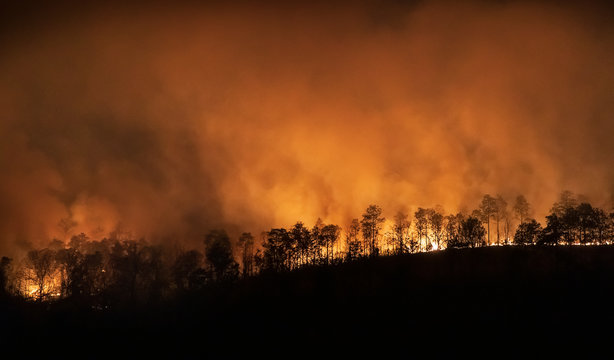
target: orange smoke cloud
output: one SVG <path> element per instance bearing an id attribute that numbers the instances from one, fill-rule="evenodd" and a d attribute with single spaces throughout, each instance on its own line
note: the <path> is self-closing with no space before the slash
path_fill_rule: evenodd
<path id="1" fill-rule="evenodd" d="M 55 21 L 34 16 L 23 23 L 14 21 L 4 26 L 4 48 L 0 63 L 0 150 L 0 164 L 5 174 L 0 179 L 0 251 L 8 252 L 63 235 L 57 224 L 67 217 L 77 223 L 72 231 L 105 236 L 120 223 L 140 236 L 200 241 L 205 230 L 216 227 L 253 232 L 302 220 L 311 224 L 319 215 L 329 222 L 344 224 L 375 202 L 391 216 L 398 210 L 440 204 L 448 211 L 475 207 L 483 193 L 500 193 L 510 201 L 521 192 L 533 203 L 537 216 L 542 216 L 562 189 L 572 189 L 594 200 L 607 199 L 612 189 L 614 147 L 608 137 L 612 132 L 613 26 L 603 19 L 601 7 L 590 9 L 543 2 L 464 3 L 428 1 L 407 6 L 396 3 L 273 5 L 183 5 L 137 9 L 127 6 L 118 10 L 103 6 L 71 11 L 59 8 Z"/>

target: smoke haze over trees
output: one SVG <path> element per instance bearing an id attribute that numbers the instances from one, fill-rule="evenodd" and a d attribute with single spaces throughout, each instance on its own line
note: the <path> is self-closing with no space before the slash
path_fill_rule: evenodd
<path id="1" fill-rule="evenodd" d="M 521 193 L 531 200 L 531 216 L 519 206 L 519 217 L 533 216 L 547 231 L 585 238 L 584 230 L 560 228 L 543 220 L 560 192 L 570 187 L 607 211 L 613 186 L 613 98 L 614 27 L 607 4 L 576 5 L 565 2 L 486 1 L 344 2 L 277 4 L 175 2 L 146 7 L 139 3 L 115 6 L 105 3 L 71 6 L 70 1 L 44 5 L 26 1 L 0 8 L 0 216 L 0 253 L 18 257 L 57 238 L 64 242 L 83 232 L 96 242 L 123 232 L 161 245 L 171 239 L 196 247 L 211 229 L 224 228 L 234 240 L 245 230 L 255 235 L 262 229 L 289 227 L 299 218 L 310 226 L 321 216 L 324 224 L 348 224 L 370 204 L 379 204 L 391 222 L 398 211 L 409 214 L 441 204 L 451 212 L 474 208 L 485 193 L 504 195 L 508 211 L 516 211 L 514 197 Z M 487 215 L 487 235 L 491 243 L 501 241 L 505 223 Z M 438 226 L 436 213 L 423 214 L 424 232 Z M 275 239 L 301 238 L 298 234 L 275 233 Z M 336 242 L 355 236 L 344 227 Z M 177 271 L 190 267 L 197 257 L 187 258 Z M 284 266 L 306 261 L 302 252 Z M 476 228 L 457 227 L 466 238 Z M 426 247 L 424 242 L 407 246 Z"/>
<path id="2" fill-rule="evenodd" d="M 37 301 L 67 299 L 90 302 L 96 307 L 106 307 L 124 303 L 156 302 L 219 284 L 231 285 L 240 279 L 247 279 L 257 274 L 282 273 L 305 267 L 332 267 L 336 265 L 385 256 L 441 250 L 451 248 L 470 248 L 506 245 L 609 245 L 614 243 L 614 213 L 593 206 L 569 191 L 564 191 L 553 205 L 544 225 L 532 218 L 524 217 L 522 222 L 512 222 L 512 213 L 501 211 L 504 197 L 485 194 L 477 209 L 470 213 L 446 214 L 443 208 L 418 208 L 413 218 L 400 212 L 388 226 L 384 226 L 385 219 L 379 206 L 370 204 L 359 219 L 353 219 L 346 229 L 334 224 L 326 224 L 319 218 L 311 229 L 300 221 L 290 228 L 274 228 L 262 232 L 258 243 L 250 233 L 242 233 L 238 239 L 231 239 L 225 230 L 212 230 L 204 235 L 202 244 L 194 249 L 185 248 L 175 242 L 165 242 L 157 245 L 121 232 L 115 232 L 99 241 L 93 240 L 83 233 L 74 236 L 66 243 L 56 239 L 43 248 L 31 250 L 22 258 L 12 259 L 4 257 L 0 263 L 1 293 Z M 514 224 L 514 234 L 493 240 L 488 237 L 489 223 L 498 219 L 499 223 Z M 517 196 L 517 207 L 522 214 L 530 205 L 523 196 Z"/>

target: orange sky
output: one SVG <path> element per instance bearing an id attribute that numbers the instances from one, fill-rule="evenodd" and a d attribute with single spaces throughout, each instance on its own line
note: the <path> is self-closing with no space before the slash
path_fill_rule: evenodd
<path id="1" fill-rule="evenodd" d="M 613 29 L 605 8 L 578 8 L 554 2 L 425 2 L 367 2 L 289 5 L 251 5 L 195 4 L 141 6 L 36 9 L 16 8 L 4 14 L 0 52 L 0 253 L 9 253 L 65 235 L 57 225 L 61 218 L 71 218 L 78 224 L 71 232 L 86 232 L 100 238 L 119 226 L 151 239 L 182 239 L 200 241 L 204 232 L 215 227 L 254 232 L 303 220 L 310 226 L 318 216 L 343 226 L 371 203 L 380 204 L 389 218 L 398 210 L 414 211 L 416 207 L 442 205 L 448 211 L 475 208 L 484 193 L 501 194 L 511 203 L 520 192 L 534 205 L 536 217 L 543 216 L 562 189 L 572 189 L 605 207 L 613 189 L 614 72 Z"/>

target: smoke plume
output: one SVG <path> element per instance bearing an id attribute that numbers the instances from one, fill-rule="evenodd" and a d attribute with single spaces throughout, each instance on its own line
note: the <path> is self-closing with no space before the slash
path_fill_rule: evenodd
<path id="1" fill-rule="evenodd" d="M 80 231 L 98 239 L 119 228 L 155 240 L 201 241 L 204 232 L 212 228 L 256 232 L 275 226 L 287 226 L 300 219 L 311 225 L 318 217 L 344 226 L 368 205 L 376 202 L 390 218 L 396 211 L 440 204 L 449 212 L 475 208 L 484 193 L 501 194 L 510 202 L 521 193 L 532 203 L 536 216 L 543 216 L 561 190 L 572 189 L 604 207 L 614 186 L 614 120 L 614 38 L 610 9 L 599 5 L 583 7 L 547 1 L 453 2 L 373 2 L 284 4 L 206 3 L 109 5 L 21 5 L 4 10 L 0 39 L 0 253 L 14 253 L 55 238 L 63 240 Z"/>

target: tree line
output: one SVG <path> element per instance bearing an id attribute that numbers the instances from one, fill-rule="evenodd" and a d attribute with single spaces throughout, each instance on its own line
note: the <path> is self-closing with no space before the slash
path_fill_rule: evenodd
<path id="1" fill-rule="evenodd" d="M 67 243 L 57 240 L 52 241 L 47 248 L 30 250 L 18 263 L 4 256 L 0 261 L 0 290 L 4 296 L 13 295 L 39 302 L 56 299 L 69 299 L 86 302 L 99 309 L 126 303 L 158 302 L 163 299 L 221 284 L 229 284 L 260 273 L 290 271 L 307 266 L 324 266 L 354 261 L 363 258 L 456 248 L 507 245 L 610 244 L 614 236 L 614 215 L 580 200 L 567 190 L 553 206 L 543 226 L 530 216 L 530 205 L 522 195 L 518 196 L 510 210 L 502 196 L 484 195 L 478 207 L 470 213 L 445 214 L 442 208 L 417 208 L 411 220 L 409 214 L 399 211 L 386 227 L 381 207 L 374 205 L 368 206 L 360 218 L 353 219 L 345 229 L 335 224 L 326 224 L 320 219 L 310 228 L 300 221 L 290 228 L 275 228 L 260 233 L 260 242 L 250 233 L 243 233 L 234 242 L 224 230 L 212 230 L 205 235 L 200 249 L 183 250 L 164 245 L 154 245 L 117 231 L 102 240 L 92 240 L 84 233 L 73 235 Z"/>

